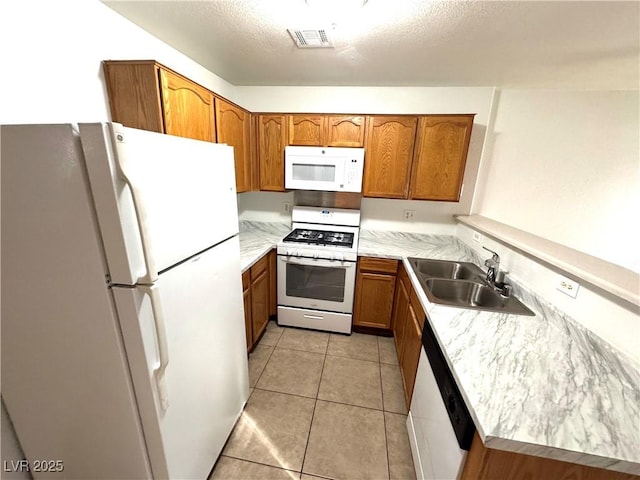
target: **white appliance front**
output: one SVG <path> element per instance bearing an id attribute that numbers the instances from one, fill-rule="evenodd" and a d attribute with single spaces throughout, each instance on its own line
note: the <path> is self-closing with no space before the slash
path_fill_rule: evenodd
<path id="1" fill-rule="evenodd" d="M 246 350 L 237 346 L 245 344 L 238 238 L 234 237 L 161 274 L 153 287 L 113 288 L 128 356 L 154 476 L 161 478 L 206 478 L 222 449 L 248 397 L 248 372 Z"/>
<path id="2" fill-rule="evenodd" d="M 33 467 L 35 460 L 61 461 L 53 469 L 63 468 L 62 473 L 31 470 L 32 478 L 105 478 L 116 479 L 151 478 L 151 471 L 135 394 L 112 296 L 105 281 L 104 258 L 85 179 L 77 137 L 71 125 L 0 126 L 2 166 L 2 397 L 25 455 Z"/>
<path id="3" fill-rule="evenodd" d="M 346 192 L 361 192 L 363 176 L 364 156 L 364 148 L 321 147 L 287 146 L 285 150 L 285 188 L 289 189 Z"/>
<path id="4" fill-rule="evenodd" d="M 238 233 L 237 204 L 234 169 L 233 147 L 124 127 L 116 123 L 108 124 L 79 124 L 81 139 L 101 230 L 112 283 L 128 285 L 139 283 L 151 284 L 160 272 Z"/>
<path id="5" fill-rule="evenodd" d="M 407 418 L 407 424 L 417 480 L 427 480 L 458 479 L 466 458 L 467 452 L 460 447 L 452 426 L 437 383 L 423 347 L 420 356 L 409 414 Z"/>
<path id="6" fill-rule="evenodd" d="M 317 258 L 308 258 L 278 254 L 277 261 L 278 305 L 341 313 L 352 313 L 353 306 L 356 266 L 355 262 Z"/>

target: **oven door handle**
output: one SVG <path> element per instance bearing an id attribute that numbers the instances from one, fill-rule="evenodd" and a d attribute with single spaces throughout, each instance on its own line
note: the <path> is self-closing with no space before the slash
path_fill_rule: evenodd
<path id="1" fill-rule="evenodd" d="M 347 269 L 354 268 L 357 263 L 349 261 L 343 260 L 332 260 L 321 258 L 298 257 L 294 256 L 281 256 L 282 262 L 287 263 L 298 265 L 304 265 L 309 266 L 313 265 L 331 267 L 341 267 Z"/>

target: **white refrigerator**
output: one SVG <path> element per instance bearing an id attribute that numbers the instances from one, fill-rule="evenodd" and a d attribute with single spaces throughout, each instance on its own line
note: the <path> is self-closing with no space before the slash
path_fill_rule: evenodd
<path id="1" fill-rule="evenodd" d="M 238 224 L 232 147 L 127 128 L 115 123 L 100 124 L 0 126 L 2 243 L 1 394 L 34 478 L 116 478 L 203 479 L 209 474 L 248 398 L 248 375 L 239 255 Z"/>

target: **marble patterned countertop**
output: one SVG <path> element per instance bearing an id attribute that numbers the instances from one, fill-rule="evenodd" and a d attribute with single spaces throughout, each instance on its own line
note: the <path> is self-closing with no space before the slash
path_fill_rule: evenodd
<path id="1" fill-rule="evenodd" d="M 448 236 L 360 230 L 359 255 L 399 259 L 403 261 L 422 304 L 483 441 L 487 447 L 540 456 L 640 475 L 640 373 L 637 365 L 578 323 L 519 285 L 514 285 L 514 295 L 536 313 L 534 317 L 456 308 L 430 303 L 405 258 L 414 257 L 467 261 L 481 265 L 481 258 L 456 237 Z M 272 248 L 288 231 L 288 224 L 263 224 L 256 222 L 242 222 L 240 237 L 243 271 Z M 251 255 L 263 252 L 251 260 Z"/>

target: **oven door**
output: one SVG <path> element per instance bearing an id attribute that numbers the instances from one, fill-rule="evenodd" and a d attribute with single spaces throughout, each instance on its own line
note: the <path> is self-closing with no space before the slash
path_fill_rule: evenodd
<path id="1" fill-rule="evenodd" d="M 355 262 L 278 255 L 277 275 L 278 279 L 278 305 L 344 313 L 352 313 L 353 305 L 356 269 Z"/>

